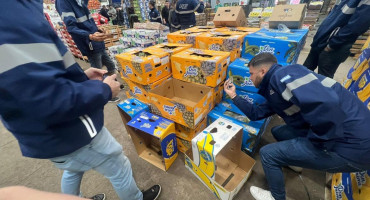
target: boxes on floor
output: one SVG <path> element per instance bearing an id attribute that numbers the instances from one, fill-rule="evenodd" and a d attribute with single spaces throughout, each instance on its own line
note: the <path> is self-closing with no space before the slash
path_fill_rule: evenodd
<path id="1" fill-rule="evenodd" d="M 134 132 L 131 136 L 137 152 L 140 157 L 157 167 L 165 171 L 167 171 L 172 164 L 178 156 L 177 141 L 176 142 L 175 126 L 173 122 L 164 118 L 155 115 L 148 112 L 142 112 L 133 118 L 128 124 L 129 128 Z"/>
<path id="2" fill-rule="evenodd" d="M 214 104 L 213 107 L 217 104 L 221 102 L 223 97 L 224 83 L 224 81 L 222 81 L 219 85 L 213 88 L 213 100 Z"/>
<path id="3" fill-rule="evenodd" d="M 192 44 L 194 48 L 195 46 L 196 37 L 201 34 L 203 33 L 201 32 L 194 32 L 185 30 L 181 30 L 181 31 L 174 32 L 167 35 L 168 41 L 170 43 L 190 44 Z"/>
<path id="4" fill-rule="evenodd" d="M 251 92 L 258 92 L 258 90 L 254 85 L 250 78 L 250 74 L 248 65 L 249 61 L 249 60 L 241 58 L 238 58 L 228 66 L 227 79 L 230 79 L 234 84 L 237 89 L 246 91 Z"/>
<path id="5" fill-rule="evenodd" d="M 123 72 L 128 76 L 130 80 L 145 85 L 152 83 L 165 77 L 171 74 L 171 70 L 169 60 L 169 54 L 166 52 L 159 52 L 148 50 L 137 50 L 117 55 L 116 54 L 117 61 L 121 64 Z"/>
<path id="6" fill-rule="evenodd" d="M 221 27 L 225 26 L 230 27 L 243 27 L 247 25 L 247 21 L 244 10 L 243 9 L 241 6 L 236 6 L 232 7 L 220 7 L 217 11 L 215 16 L 213 20 L 215 26 L 217 27 Z"/>
<path id="7" fill-rule="evenodd" d="M 184 30 L 187 30 L 185 31 L 196 32 L 211 32 L 216 30 L 217 29 L 213 26 L 194 26 L 196 27 L 192 27 Z"/>
<path id="8" fill-rule="evenodd" d="M 363 73 L 356 82 L 354 82 L 353 86 L 350 87 L 349 90 L 351 92 L 357 96 L 362 102 L 368 102 L 370 99 L 370 68 L 366 70 Z"/>
<path id="9" fill-rule="evenodd" d="M 215 87 L 221 83 L 226 77 L 226 71 L 229 60 L 230 53 L 226 52 L 206 50 L 195 49 L 191 48 L 176 54 L 171 57 L 171 65 L 174 78 L 190 82 L 206 85 L 211 87 Z"/>
<path id="10" fill-rule="evenodd" d="M 169 53 L 171 57 L 174 54 L 178 53 L 182 51 L 192 47 L 192 45 L 191 44 L 187 44 L 171 43 L 161 43 L 163 44 L 159 44 L 148 48 L 146 49 L 156 51 L 161 51 Z"/>
<path id="11" fill-rule="evenodd" d="M 260 30 L 260 28 L 244 27 L 221 27 L 223 28 L 218 28 L 214 30 L 217 32 L 239 32 L 248 34 L 256 32 Z"/>
<path id="12" fill-rule="evenodd" d="M 195 129 L 192 129 L 177 123 L 175 123 L 175 127 L 178 144 L 178 147 L 179 151 L 185 153 L 190 147 L 191 149 L 191 141 L 196 135 L 207 127 L 207 118 L 204 118 L 197 126 Z"/>
<path id="13" fill-rule="evenodd" d="M 206 86 L 198 84 L 190 83 L 175 79 L 170 79 L 165 81 L 157 87 L 153 89 L 149 92 L 151 100 L 151 109 L 153 113 L 157 114 L 190 128 L 195 128 L 203 119 L 207 114 L 212 107 L 213 103 L 212 90 L 213 89 Z"/>
<path id="14" fill-rule="evenodd" d="M 209 50 L 220 51 L 230 52 L 230 60 L 234 62 L 235 59 L 240 57 L 240 49 L 241 49 L 244 37 L 244 33 L 234 32 L 235 33 L 229 32 L 207 32 L 209 33 L 204 33 L 196 37 L 196 48 L 201 49 Z"/>
<path id="15" fill-rule="evenodd" d="M 135 116 L 141 112 L 149 112 L 149 107 L 145 104 L 134 98 L 130 98 L 123 101 L 118 104 L 117 105 L 121 118 L 126 129 L 128 134 L 130 135 L 133 133 L 129 132 L 132 130 L 127 128 L 127 123 Z"/>
<path id="16" fill-rule="evenodd" d="M 264 29 L 261 30 L 246 36 L 244 42 L 242 52 L 242 57 L 251 60 L 252 58 L 260 53 L 265 52 L 270 53 L 275 55 L 279 63 L 284 65 L 287 64 L 294 64 L 296 63 L 301 50 L 303 48 L 308 31 L 307 29 L 291 30 L 291 32 L 287 33 Z"/>
<path id="17" fill-rule="evenodd" d="M 171 78 L 171 75 L 169 75 L 153 83 L 147 85 L 143 85 L 132 81 L 126 76 L 121 77 L 122 79 L 123 90 L 127 93 L 128 91 L 128 95 L 127 96 L 136 98 L 141 101 L 145 103 L 150 104 L 151 101 L 150 100 L 149 92 L 150 90 L 155 88 L 161 84 L 163 82 Z"/>
<path id="18" fill-rule="evenodd" d="M 269 28 L 275 29 L 278 28 L 278 24 L 283 24 L 287 26 L 288 28 L 293 29 L 299 29 L 302 27 L 302 23 L 305 15 L 306 5 L 307 4 L 298 4 L 296 5 L 278 5 L 274 8 L 270 18 L 269 21 Z"/>
<path id="19" fill-rule="evenodd" d="M 255 160 L 245 154 L 240 150 L 242 134 L 242 127 L 222 118 L 220 118 L 213 123 L 202 132 L 197 135 L 192 141 L 192 149 L 189 149 L 185 154 L 185 166 L 206 186 L 215 194 L 218 199 L 225 200 L 231 200 L 239 191 L 251 174 L 252 169 L 255 164 Z"/>

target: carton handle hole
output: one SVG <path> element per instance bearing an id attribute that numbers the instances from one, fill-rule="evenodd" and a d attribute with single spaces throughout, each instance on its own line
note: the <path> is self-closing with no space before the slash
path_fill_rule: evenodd
<path id="1" fill-rule="evenodd" d="M 136 103 L 132 102 L 131 105 L 136 106 Z"/>
<path id="2" fill-rule="evenodd" d="M 228 126 L 225 128 L 230 129 L 233 127 L 231 125 L 226 125 Z"/>
<path id="3" fill-rule="evenodd" d="M 217 142 L 213 140 L 208 143 L 211 145 L 213 145 Z"/>
<path id="4" fill-rule="evenodd" d="M 148 120 L 151 122 L 155 122 L 155 120 L 151 118 Z M 156 126 L 156 128 L 157 128 L 157 127 Z"/>

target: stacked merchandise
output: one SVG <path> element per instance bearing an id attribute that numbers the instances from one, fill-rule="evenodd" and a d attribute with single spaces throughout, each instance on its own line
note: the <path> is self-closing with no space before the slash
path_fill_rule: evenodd
<path id="1" fill-rule="evenodd" d="M 91 14 L 91 15 L 93 19 L 94 19 L 95 23 L 97 26 L 105 24 L 108 24 L 109 23 L 107 18 L 106 18 L 98 13 L 95 13 Z"/>
<path id="2" fill-rule="evenodd" d="M 149 14 L 150 10 L 148 4 L 149 4 L 149 0 L 131 0 L 129 4 L 130 4 L 129 6 L 133 7 L 136 15 L 137 15 L 139 20 L 142 21 L 150 20 L 149 19 Z"/>
<path id="3" fill-rule="evenodd" d="M 98 1 L 100 0 L 89 0 L 88 2 L 88 6 L 87 6 L 89 10 L 96 10 L 100 9 L 101 5 L 102 4 Z"/>
<path id="4" fill-rule="evenodd" d="M 352 56 L 357 59 L 360 55 L 361 53 L 361 49 L 363 49 L 364 45 L 366 42 L 366 41 L 370 40 L 370 30 L 369 30 L 363 34 L 357 38 L 357 39 L 354 44 L 353 43 L 351 50 L 350 48 L 351 56 Z"/>
<path id="5" fill-rule="evenodd" d="M 319 2 L 320 1 L 316 2 L 311 2 L 307 9 L 306 16 L 303 23 L 309 25 L 314 25 L 317 21 L 319 17 L 321 8 L 322 8 L 323 4 L 323 2 Z"/>
<path id="6" fill-rule="evenodd" d="M 260 18 L 262 14 L 263 8 L 253 8 L 253 10 L 249 13 L 248 18 L 248 26 L 251 27 L 260 27 L 260 22 L 261 24 L 260 20 L 261 22 Z"/>
<path id="7" fill-rule="evenodd" d="M 207 20 L 206 15 L 205 13 L 195 13 L 196 21 L 196 26 L 205 26 L 207 24 Z"/>
<path id="8" fill-rule="evenodd" d="M 123 33 L 123 38 L 121 38 L 124 44 L 128 45 L 128 46 L 145 48 L 148 47 L 165 42 L 167 42 L 167 38 L 166 37 L 169 32 L 168 29 L 164 30 L 159 30 L 139 29 L 130 29 L 128 30 L 124 30 Z"/>
<path id="9" fill-rule="evenodd" d="M 204 12 L 206 15 L 206 21 L 208 22 L 209 21 L 213 21 L 214 15 L 215 17 L 214 9 L 210 8 L 205 8 Z"/>
<path id="10" fill-rule="evenodd" d="M 112 37 L 108 38 L 104 41 L 105 43 L 106 48 L 121 44 L 119 40 L 122 36 L 122 27 L 120 27 L 117 25 L 100 25 L 107 31 L 105 32 L 111 35 L 111 36 Z"/>
<path id="11" fill-rule="evenodd" d="M 275 55 L 277 59 L 279 64 L 284 65 L 296 64 L 301 50 L 303 49 L 308 32 L 308 29 L 293 29 L 288 32 L 281 32 L 277 30 L 269 29 L 262 29 L 246 36 L 244 42 L 242 52 L 242 57 L 249 60 L 259 53 L 266 52 L 271 53 Z"/>

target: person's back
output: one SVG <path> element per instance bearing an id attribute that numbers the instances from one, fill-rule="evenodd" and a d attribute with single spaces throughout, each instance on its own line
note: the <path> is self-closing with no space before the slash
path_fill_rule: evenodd
<path id="1" fill-rule="evenodd" d="M 194 12 L 202 13 L 204 9 L 204 5 L 203 1 L 193 0 L 179 0 L 176 5 L 176 12 L 178 15 L 178 19 L 181 26 L 182 26 L 181 29 L 185 29 L 196 25 L 195 13 Z"/>

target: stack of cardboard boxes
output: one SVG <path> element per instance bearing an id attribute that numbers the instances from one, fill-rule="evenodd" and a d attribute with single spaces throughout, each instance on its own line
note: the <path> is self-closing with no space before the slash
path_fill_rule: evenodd
<path id="1" fill-rule="evenodd" d="M 207 24 L 207 20 L 206 15 L 205 13 L 195 13 L 196 21 L 196 26 L 205 26 Z"/>
<path id="2" fill-rule="evenodd" d="M 87 6 L 89 10 L 95 9 L 93 10 L 97 9 L 100 9 L 101 5 L 100 1 L 98 0 L 89 0 L 88 2 L 88 6 Z"/>
<path id="3" fill-rule="evenodd" d="M 311 2 L 307 9 L 307 12 L 303 23 L 307 25 L 314 25 L 317 21 L 320 15 L 320 12 L 323 5 L 323 2 Z"/>

